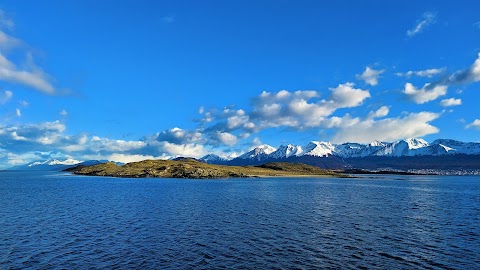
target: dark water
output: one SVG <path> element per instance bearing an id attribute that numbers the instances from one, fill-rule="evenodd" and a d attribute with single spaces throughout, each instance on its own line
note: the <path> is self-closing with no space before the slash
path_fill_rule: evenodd
<path id="1" fill-rule="evenodd" d="M 380 269 L 417 268 L 440 269 L 445 268 L 480 269 L 480 177 L 388 176 L 371 179 L 241 179 L 219 180 L 131 179 L 88 177 L 57 174 L 42 174 L 3 172 L 0 176 L 0 269 L 21 268 L 65 268 L 69 269 L 112 268 L 174 269 L 221 268 L 300 268 L 307 269 L 330 268 L 359 268 Z"/>

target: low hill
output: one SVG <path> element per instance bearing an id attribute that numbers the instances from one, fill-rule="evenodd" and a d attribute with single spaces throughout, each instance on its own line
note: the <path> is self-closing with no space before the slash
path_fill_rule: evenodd
<path id="1" fill-rule="evenodd" d="M 178 161 L 166 160 L 148 160 L 137 162 L 128 163 L 122 166 L 119 166 L 112 162 L 90 166 L 80 166 L 69 170 L 76 174 L 82 175 L 103 176 L 136 178 L 149 177 L 176 178 L 220 178 L 243 177 L 282 176 L 305 176 L 338 177 L 343 175 L 331 171 L 308 165 L 291 163 L 269 163 L 259 166 L 234 166 L 214 165 L 187 159 Z"/>

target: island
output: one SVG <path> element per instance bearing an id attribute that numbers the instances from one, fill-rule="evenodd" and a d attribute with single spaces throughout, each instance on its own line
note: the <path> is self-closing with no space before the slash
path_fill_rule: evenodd
<path id="1" fill-rule="evenodd" d="M 208 164 L 194 159 L 183 159 L 179 160 L 146 160 L 137 162 L 133 162 L 120 166 L 112 162 L 88 166 L 78 166 L 66 170 L 78 175 L 103 176 L 134 178 L 156 177 L 165 178 L 183 178 L 204 179 L 227 178 L 260 177 L 298 177 L 302 176 L 319 177 L 344 177 L 345 175 L 332 171 L 319 168 L 314 166 L 297 163 L 273 162 L 255 166 L 233 166 Z"/>

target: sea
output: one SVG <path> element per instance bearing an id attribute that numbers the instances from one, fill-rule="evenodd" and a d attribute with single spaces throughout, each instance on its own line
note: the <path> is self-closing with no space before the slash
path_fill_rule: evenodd
<path id="1" fill-rule="evenodd" d="M 238 269 L 480 269 L 480 176 L 423 176 L 367 175 L 356 178 L 252 178 L 205 180 L 148 178 L 136 179 L 80 176 L 58 172 L 0 172 L 0 269 Z"/>

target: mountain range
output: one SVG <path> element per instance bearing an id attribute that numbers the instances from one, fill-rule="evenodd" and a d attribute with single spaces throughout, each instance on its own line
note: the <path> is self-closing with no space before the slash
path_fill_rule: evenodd
<path id="1" fill-rule="evenodd" d="M 384 142 L 374 141 L 368 144 L 352 143 L 335 144 L 330 142 L 312 141 L 304 146 L 289 144 L 275 148 L 269 145 L 261 145 L 233 159 L 223 158 L 217 155 L 209 154 L 199 159 L 203 163 L 222 165 L 259 165 L 271 162 L 291 162 L 308 164 L 327 169 L 336 169 L 347 170 L 351 169 L 382 170 L 417 171 L 439 173 L 446 171 L 465 174 L 480 173 L 480 143 L 472 142 L 464 142 L 448 139 L 439 139 L 430 143 L 420 138 L 411 138 L 392 142 Z M 42 161 L 37 161 L 22 165 L 9 168 L 9 170 L 63 170 L 80 165 L 88 166 L 108 162 L 107 160 L 91 160 L 82 162 L 74 159 L 68 159 L 61 161 L 54 158 Z M 186 158 L 179 157 L 173 160 L 181 160 Z"/>
<path id="2" fill-rule="evenodd" d="M 330 142 L 312 141 L 304 146 L 290 144 L 281 146 L 277 148 L 267 145 L 261 145 L 233 159 L 227 159 L 211 154 L 199 159 L 207 163 L 231 165 L 257 165 L 262 163 L 279 161 L 286 162 L 300 162 L 324 168 L 335 169 L 355 168 L 364 169 L 397 169 L 401 170 L 416 169 L 453 170 L 480 169 L 480 147 L 480 143 L 459 141 L 447 139 L 439 139 L 430 143 L 420 138 L 411 138 L 392 142 L 384 142 L 374 141 L 368 144 L 352 143 L 335 144 Z"/>
<path id="3" fill-rule="evenodd" d="M 41 161 L 36 161 L 26 164 L 12 167 L 7 170 L 20 170 L 25 171 L 23 170 L 36 171 L 59 171 L 74 167 L 81 165 L 86 166 L 94 165 L 108 162 L 108 160 L 96 160 L 80 161 L 70 158 L 62 161 L 55 159 L 49 159 Z"/>

